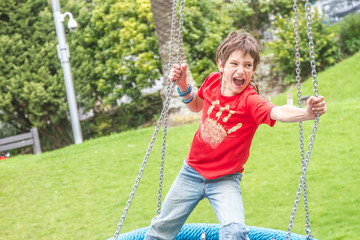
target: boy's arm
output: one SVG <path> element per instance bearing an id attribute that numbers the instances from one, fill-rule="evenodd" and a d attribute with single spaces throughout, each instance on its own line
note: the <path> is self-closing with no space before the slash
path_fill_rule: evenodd
<path id="1" fill-rule="evenodd" d="M 322 114 L 326 113 L 326 104 L 323 96 L 315 97 L 313 96 L 308 99 L 306 109 L 304 109 L 288 105 L 274 107 L 271 111 L 271 119 L 276 120 L 282 122 L 297 122 L 315 119 L 316 118 L 316 114 L 322 115 Z"/>
<path id="2" fill-rule="evenodd" d="M 190 111 L 195 112 L 200 112 L 202 110 L 203 106 L 203 99 L 202 99 L 198 96 L 197 91 L 193 90 L 194 92 L 193 100 L 192 100 L 188 103 L 186 105 Z M 179 86 L 179 88 L 181 92 L 185 92 L 187 90 L 188 86 L 187 84 L 186 87 L 183 87 Z M 184 98 L 189 98 L 192 93 L 190 92 L 189 94 L 184 96 Z"/>
<path id="3" fill-rule="evenodd" d="M 175 64 L 170 71 L 169 78 L 171 81 L 175 81 L 179 88 L 180 92 L 186 92 L 189 86 L 189 84 L 187 80 L 187 76 L 186 71 L 187 66 L 188 65 L 184 64 L 181 66 Z M 184 100 L 185 99 L 190 99 L 191 95 L 194 94 L 193 99 L 189 102 L 186 105 L 190 111 L 194 112 L 198 112 L 202 110 L 203 104 L 203 99 L 200 98 L 197 93 L 198 92 L 193 89 L 186 95 L 182 96 Z"/>

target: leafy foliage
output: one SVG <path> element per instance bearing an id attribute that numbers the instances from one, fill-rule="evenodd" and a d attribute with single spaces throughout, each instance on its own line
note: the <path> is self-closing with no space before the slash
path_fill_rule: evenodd
<path id="1" fill-rule="evenodd" d="M 281 16 L 285 17 L 288 16 L 292 9 L 293 5 L 293 1 L 283 0 L 277 0 L 267 1 L 251 0 L 247 1 L 235 0 L 227 4 L 227 11 L 229 15 L 234 21 L 234 27 L 238 29 L 245 28 L 252 30 L 255 33 L 256 37 L 260 38 L 265 30 L 270 27 L 271 21 L 271 16 Z"/>
<path id="2" fill-rule="evenodd" d="M 72 62 L 74 73 L 74 78 L 78 79 L 79 98 L 81 106 L 86 110 L 94 109 L 95 116 L 90 120 L 82 122 L 82 129 L 85 138 L 107 135 L 113 132 L 117 132 L 136 127 L 151 119 L 149 111 L 153 111 L 152 115 L 157 113 L 161 100 L 160 95 L 142 96 L 141 89 L 153 86 L 155 80 L 160 77 L 160 61 L 157 43 L 149 0 L 103 1 L 95 1 L 88 5 L 88 9 L 79 12 L 78 20 L 82 29 L 72 34 L 70 40 L 74 55 Z M 117 100 L 126 95 L 133 100 L 130 104 L 122 103 L 120 107 L 115 107 Z M 143 106 L 148 107 L 146 111 Z"/>
<path id="3" fill-rule="evenodd" d="M 339 34 L 340 38 L 340 42 L 343 52 L 347 54 L 352 54 L 358 51 L 359 51 L 360 45 L 360 14 L 358 13 L 356 14 L 351 14 L 345 17 L 341 23 L 340 22 Z"/>
<path id="4" fill-rule="evenodd" d="M 84 40 L 87 46 L 91 46 L 94 53 L 92 57 L 93 64 L 90 64 L 93 68 L 88 77 L 84 77 L 84 82 L 88 84 L 96 96 L 96 100 L 100 99 L 105 104 L 113 104 L 118 99 L 125 95 L 135 99 L 141 97 L 141 89 L 153 86 L 155 80 L 160 77 L 160 61 L 152 16 L 150 4 L 150 0 L 127 0 L 121 1 L 109 0 L 105 1 L 99 0 L 94 0 L 91 12 L 91 17 L 84 31 Z M 81 67 L 86 68 L 87 63 L 82 63 Z"/>
<path id="5" fill-rule="evenodd" d="M 249 1 L 241 1 L 237 0 L 233 1 L 213 0 L 186 0 L 184 19 L 184 44 L 187 51 L 187 58 L 193 77 L 199 86 L 202 82 L 211 71 L 217 71 L 217 67 L 215 61 L 215 56 L 217 47 L 230 31 L 238 30 L 244 28 L 251 30 L 259 39 L 264 30 L 270 25 L 270 15 L 280 16 L 289 14 L 292 7 L 292 3 L 286 0 L 264 1 L 253 0 Z"/>
<path id="6" fill-rule="evenodd" d="M 215 59 L 216 49 L 222 40 L 230 31 L 235 29 L 232 26 L 233 21 L 227 14 L 222 0 L 214 0 L 210 1 L 206 0 L 188 0 L 186 3 L 184 13 L 184 45 L 187 51 L 187 60 L 190 66 L 191 72 L 195 81 L 196 81 L 199 86 L 202 82 L 211 71 L 217 71 L 217 67 L 215 63 Z"/>
<path id="7" fill-rule="evenodd" d="M 96 43 L 89 43 L 86 39 L 89 34 L 86 31 L 91 18 L 91 14 L 92 6 L 91 1 L 87 1 L 82 4 L 80 9 L 77 1 L 69 1 L 63 9 L 72 12 L 79 26 L 77 30 L 71 33 L 66 27 L 66 38 L 69 46 L 71 66 L 71 69 L 77 97 L 77 102 L 79 105 L 85 112 L 93 109 L 101 93 L 97 92 L 96 83 L 99 78 L 94 69 L 96 68 L 97 64 L 94 58 L 96 47 Z"/>
<path id="8" fill-rule="evenodd" d="M 286 76 L 284 81 L 287 83 L 295 82 L 295 61 L 294 24 L 292 19 L 277 17 L 273 25 L 276 30 L 274 33 L 278 39 L 268 44 L 274 51 L 274 59 L 277 64 L 276 70 L 282 71 Z M 328 27 L 323 24 L 321 19 L 316 12 L 312 17 L 312 28 L 315 53 L 316 66 L 318 72 L 323 70 L 328 66 L 332 65 L 339 61 L 340 57 L 340 49 L 336 40 L 335 42 L 336 37 L 335 33 L 331 31 Z M 310 75 L 311 71 L 308 41 L 308 35 L 307 20 L 304 16 L 305 12 L 303 7 L 299 7 L 298 9 L 299 21 L 299 28 L 298 26 L 300 42 L 299 41 L 300 51 L 301 73 L 304 79 Z"/>
<path id="9" fill-rule="evenodd" d="M 50 149 L 68 144 L 72 141 L 70 136 L 71 130 L 67 116 L 67 106 L 64 82 L 60 64 L 56 49 L 57 44 L 51 6 L 45 1 L 38 0 L 28 1 L 20 1 L 4 0 L 0 2 L 0 83 L 0 122 L 9 124 L 16 129 L 17 133 L 21 133 L 29 131 L 31 127 L 38 127 L 40 133 L 43 150 Z"/>
<path id="10" fill-rule="evenodd" d="M 103 136 L 108 135 L 115 132 L 119 132 L 138 127 L 148 122 L 153 120 L 153 116 L 161 113 L 162 107 L 162 103 L 161 98 L 159 92 L 155 93 L 144 96 L 140 99 L 135 100 L 128 104 L 122 104 L 118 107 L 110 111 L 95 115 L 92 119 L 87 121 L 83 121 L 82 124 L 83 133 L 85 138 L 89 138 L 99 136 Z"/>
<path id="11" fill-rule="evenodd" d="M 86 111 L 95 107 L 100 102 L 100 106 L 113 104 L 119 98 L 124 95 L 132 97 L 137 103 L 141 102 L 141 90 L 152 85 L 160 75 L 159 67 L 160 65 L 149 0 L 109 1 L 80 1 L 65 0 L 60 2 L 63 10 L 72 12 L 79 24 L 79 29 L 75 32 L 66 35 L 70 49 L 73 78 L 79 103 L 82 109 Z M 26 132 L 32 127 L 39 127 L 43 150 L 56 148 L 72 143 L 71 129 L 68 117 L 68 108 L 62 71 L 56 49 L 57 42 L 51 4 L 40 0 L 30 1 L 15 1 L 5 0 L 0 2 L 0 62 L 2 66 L 0 70 L 0 122 L 4 122 L 3 127 L 11 125 L 18 132 Z M 131 112 L 128 106 L 127 113 Z"/>

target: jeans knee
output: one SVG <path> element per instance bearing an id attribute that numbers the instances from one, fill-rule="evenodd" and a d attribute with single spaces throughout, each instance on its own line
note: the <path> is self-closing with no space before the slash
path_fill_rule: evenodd
<path id="1" fill-rule="evenodd" d="M 249 235 L 249 231 L 248 227 L 240 223 L 230 223 L 221 227 L 219 235 L 220 235 L 220 240 L 249 240 L 248 235 Z"/>

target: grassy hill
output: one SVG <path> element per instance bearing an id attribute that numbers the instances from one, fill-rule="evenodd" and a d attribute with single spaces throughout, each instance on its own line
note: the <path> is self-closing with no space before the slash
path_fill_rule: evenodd
<path id="1" fill-rule="evenodd" d="M 154 128 L 145 128 L 91 140 L 37 156 L 32 155 L 16 156 L 0 162 L 0 240 L 25 239 L 104 239 L 111 237 L 115 231 L 130 193 L 153 132 Z M 319 92 L 326 97 L 328 112 L 321 118 L 308 170 L 308 187 L 309 207 L 312 232 L 315 238 L 328 240 L 357 239 L 360 234 L 360 194 L 358 190 L 360 179 L 360 136 L 359 118 L 360 114 L 360 52 L 318 75 Z M 247 221 L 247 225 L 287 230 L 301 171 L 297 124 L 289 124 L 277 123 L 274 128 L 262 125 L 256 134 L 251 151 L 251 157 L 246 165 L 243 179 L 241 184 Z M 155 216 L 160 162 L 162 133 L 160 132 L 124 225 L 122 232 L 149 225 L 151 219 Z M 164 184 L 165 193 L 175 178 L 187 153 L 198 123 L 168 129 Z M 196 208 L 187 222 L 198 222 L 217 223 L 216 218 L 206 199 Z M 303 206 L 300 202 L 293 232 L 304 234 L 305 223 Z M 313 122 L 305 122 L 304 133 L 307 146 Z M 276 97 L 273 102 L 280 105 L 285 104 L 287 92 Z M 312 93 L 311 80 L 303 84 L 303 95 Z"/>

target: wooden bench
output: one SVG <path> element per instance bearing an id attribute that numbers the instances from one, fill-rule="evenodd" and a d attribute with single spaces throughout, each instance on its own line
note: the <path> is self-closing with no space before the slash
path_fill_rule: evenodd
<path id="1" fill-rule="evenodd" d="M 37 128 L 31 128 L 30 132 L 13 136 L 0 139 L 0 151 L 5 151 L 15 149 L 26 146 L 28 146 L 32 145 L 34 154 L 40 154 L 41 152 L 41 147 L 39 139 L 39 136 Z"/>

